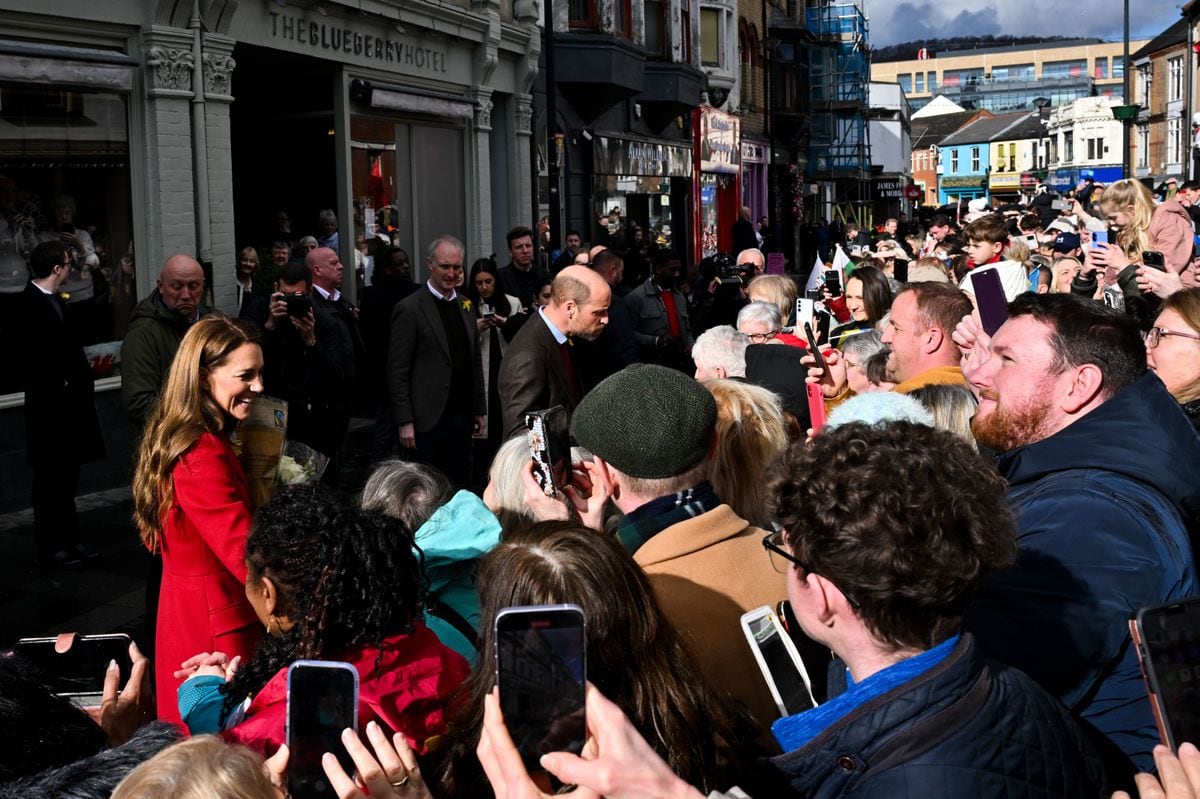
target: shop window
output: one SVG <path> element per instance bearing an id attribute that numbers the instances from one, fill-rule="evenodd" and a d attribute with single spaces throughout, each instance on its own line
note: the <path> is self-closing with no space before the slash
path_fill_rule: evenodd
<path id="1" fill-rule="evenodd" d="M 681 224 L 688 210 L 685 204 L 690 180 L 682 177 L 613 175 L 597 175 L 592 178 L 593 218 L 597 220 L 597 226 L 590 237 L 592 242 L 623 250 L 647 242 L 650 249 L 656 248 L 668 250 L 677 249 L 676 240 L 681 232 L 675 228 Z"/>
<path id="2" fill-rule="evenodd" d="M 721 48 L 721 10 L 714 8 L 700 8 L 700 28 L 701 62 L 702 66 L 722 67 Z"/>
<path id="3" fill-rule="evenodd" d="M 72 264 L 69 279 L 62 287 L 97 377 L 119 375 L 119 348 L 140 294 L 134 264 L 127 98 L 123 94 L 69 90 L 22 84 L 0 84 L 0 320 L 11 317 L 11 306 L 29 281 L 28 258 L 39 242 L 64 241 Z M 22 391 L 21 375 L 12 369 L 0 369 L 0 395 Z M 5 363 L 16 361 L 18 348 L 31 346 L 5 331 L 0 348 Z"/>

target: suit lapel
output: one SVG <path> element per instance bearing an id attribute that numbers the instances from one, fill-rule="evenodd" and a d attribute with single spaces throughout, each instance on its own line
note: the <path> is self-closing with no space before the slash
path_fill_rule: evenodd
<path id="1" fill-rule="evenodd" d="M 417 290 L 421 292 L 418 303 L 426 317 L 427 322 L 433 330 L 434 336 L 438 341 L 447 357 L 451 355 L 446 333 L 441 320 L 440 314 L 434 304 L 437 302 L 427 285 Z"/>

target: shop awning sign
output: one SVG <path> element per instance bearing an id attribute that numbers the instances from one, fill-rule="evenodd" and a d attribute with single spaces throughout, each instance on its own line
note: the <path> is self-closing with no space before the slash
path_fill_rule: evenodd
<path id="1" fill-rule="evenodd" d="M 740 120 L 735 116 L 705 107 L 700 120 L 700 163 L 702 172 L 715 173 L 738 173 L 740 169 Z"/>
<path id="2" fill-rule="evenodd" d="M 593 172 L 597 174 L 616 175 L 672 177 L 692 177 L 692 152 L 690 148 L 666 143 L 627 139 L 614 136 L 594 135 L 593 140 Z"/>

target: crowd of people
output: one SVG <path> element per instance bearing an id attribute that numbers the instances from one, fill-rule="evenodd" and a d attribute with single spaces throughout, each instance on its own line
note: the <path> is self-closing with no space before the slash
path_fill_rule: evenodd
<path id="1" fill-rule="evenodd" d="M 1103 796 L 1126 790 L 1175 799 L 1200 795 L 1200 753 L 1189 742 L 1171 753 L 1160 739 L 1128 624 L 1141 608 L 1200 597 L 1194 548 L 1200 523 L 1200 249 L 1186 211 L 1200 188 L 1187 184 L 1158 204 L 1139 182 L 1121 181 L 1061 204 L 970 211 L 963 224 L 935 214 L 921 233 L 899 218 L 830 246 L 814 280 L 770 273 L 757 246 L 709 259 L 685 276 L 681 260 L 660 249 L 633 283 L 621 251 L 571 240 L 560 257 L 538 259 L 532 230 L 509 232 L 510 263 L 475 259 L 449 234 L 428 243 L 418 284 L 407 253 L 392 246 L 373 256 L 372 281 L 356 307 L 341 292 L 344 269 L 328 235 L 297 260 L 282 241 L 271 284 L 257 290 L 249 269 L 235 317 L 205 308 L 203 271 L 186 255 L 169 258 L 124 341 L 124 400 L 141 438 L 133 478 L 134 523 L 159 564 L 148 591 L 152 662 L 133 644 L 127 685 L 110 669 L 96 722 L 49 692 L 20 657 L 0 657 L 1 704 L 13 742 L 0 762 L 0 795 L 281 797 L 287 790 L 287 669 L 295 660 L 340 660 L 358 673 L 359 723 L 321 763 L 336 796 L 540 797 L 565 784 L 581 797 Z M 510 606 L 576 604 L 585 615 L 587 744 L 581 754 L 550 751 L 531 765 L 506 726 L 497 687 L 497 618 Z M 288 435 L 331 457 L 321 480 L 256 498 L 231 437 L 263 394 L 288 401 Z M 782 714 L 739 627 L 745 612 L 776 607 L 810 674 L 814 708 Z M 570 479 L 548 493 L 538 481 L 526 435 L 526 414 L 561 406 L 573 441 Z M 35 248 L 24 308 L 40 326 L 65 323 L 55 293 L 69 266 L 61 241 Z M 338 468 L 351 416 L 374 422 L 367 484 L 351 486 Z M 40 382 L 46 405 L 91 395 L 64 334 L 61 371 Z M 1008 303 L 1002 324 L 986 326 L 975 293 L 987 275 Z M 50 559 L 72 558 L 79 531 L 47 523 Z M 52 494 L 67 507 L 73 483 Z"/>

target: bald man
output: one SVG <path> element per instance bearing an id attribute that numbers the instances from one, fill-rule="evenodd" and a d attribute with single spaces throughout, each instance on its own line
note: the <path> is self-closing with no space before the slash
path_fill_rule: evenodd
<path id="1" fill-rule="evenodd" d="M 551 301 L 522 327 L 506 350 L 499 375 L 498 388 L 502 407 L 505 439 L 525 431 L 524 418 L 528 412 L 562 405 L 570 414 L 582 398 L 583 390 L 572 347 L 572 339 L 596 340 L 607 324 L 611 293 L 608 283 L 598 274 L 585 266 L 573 265 L 564 269 L 553 281 Z"/>
<path id="2" fill-rule="evenodd" d="M 211 310 L 201 305 L 206 282 L 203 269 L 195 259 L 185 254 L 176 254 L 167 259 L 161 270 L 154 290 L 134 308 L 121 351 L 122 397 L 130 423 L 139 434 L 154 407 L 158 395 L 182 338 L 191 324 Z"/>

